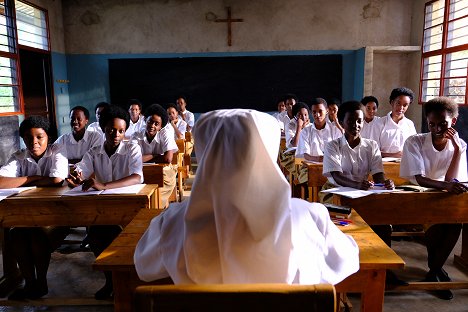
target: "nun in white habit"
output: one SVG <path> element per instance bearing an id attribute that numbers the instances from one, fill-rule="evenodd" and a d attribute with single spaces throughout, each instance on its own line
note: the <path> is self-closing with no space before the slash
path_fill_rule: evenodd
<path id="1" fill-rule="evenodd" d="M 278 149 L 280 141 L 280 128 L 276 119 L 267 114 L 251 110 L 215 110 L 202 115 L 195 125 L 193 134 L 196 141 L 195 148 L 198 161 L 198 167 L 190 198 L 186 201 L 174 204 L 153 220 L 138 244 L 134 256 L 135 267 L 141 280 L 150 281 L 169 277 L 177 284 L 250 283 L 293 283 L 306 284 L 327 283 L 336 284 L 359 269 L 358 247 L 352 238 L 342 233 L 332 222 L 325 207 L 320 204 L 292 198 L 289 185 L 276 164 Z"/>

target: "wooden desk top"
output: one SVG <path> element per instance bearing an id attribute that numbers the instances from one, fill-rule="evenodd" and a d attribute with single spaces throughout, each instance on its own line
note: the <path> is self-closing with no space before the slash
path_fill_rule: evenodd
<path id="1" fill-rule="evenodd" d="M 375 194 L 359 198 L 353 199 L 334 194 L 333 199 L 335 204 L 351 207 L 357 211 L 365 219 L 368 224 L 405 224 L 438 223 L 468 223 L 468 193 L 457 195 L 451 194 L 447 192 L 391 192 L 393 193 Z"/>
<path id="2" fill-rule="evenodd" d="M 8 198 L 0 202 L 0 227 L 27 226 L 47 226 L 52 225 L 75 226 L 81 226 L 98 224 L 102 225 L 113 224 L 125 225 L 129 223 L 138 212 L 139 210 L 151 207 L 151 202 L 157 185 L 148 184 L 137 194 L 121 194 L 89 196 L 62 196 L 62 194 L 68 190 L 68 187 L 49 187 L 37 188 L 29 190 Z"/>

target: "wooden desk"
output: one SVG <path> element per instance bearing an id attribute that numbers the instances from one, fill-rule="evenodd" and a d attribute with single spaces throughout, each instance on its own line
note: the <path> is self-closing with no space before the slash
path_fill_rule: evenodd
<path id="1" fill-rule="evenodd" d="M 353 212 L 351 216 L 354 224 L 340 228 L 344 232 L 354 237 L 359 246 L 360 252 L 360 270 L 335 286 L 338 292 L 362 292 L 362 306 L 361 311 L 382 311 L 385 282 L 385 269 L 400 268 L 404 267 L 404 261 L 378 237 L 357 213 Z M 155 282 L 145 283 L 138 278 L 134 265 L 133 256 L 136 245 L 154 216 L 158 215 L 160 211 L 150 210 L 141 210 L 118 237 L 96 260 L 93 266 L 94 269 L 112 271 L 114 287 L 114 311 L 130 311 L 133 300 L 133 292 L 137 286 L 147 284 L 155 284 Z M 172 283 L 169 279 L 157 283 Z"/>
<path id="2" fill-rule="evenodd" d="M 311 163 L 304 161 L 302 163 L 303 166 L 307 166 L 308 170 L 308 180 L 309 196 L 308 200 L 312 202 L 319 202 L 318 195 L 323 185 L 327 180 L 327 178 L 323 176 L 323 163 Z M 384 171 L 386 178 L 394 181 L 395 185 L 401 185 L 410 183 L 408 180 L 404 179 L 399 176 L 400 167 L 400 163 L 394 162 L 383 162 Z"/>
<path id="3" fill-rule="evenodd" d="M 61 196 L 69 187 L 52 187 L 32 189 L 0 201 L 0 227 L 6 228 L 11 227 L 61 226 L 111 225 L 116 224 L 124 226 L 128 224 L 141 209 L 156 208 L 157 202 L 155 190 L 157 185 L 148 184 L 137 194 L 127 194 L 84 196 Z M 2 243 L 4 276 L 0 281 L 2 292 L 7 292 L 12 279 L 17 279 L 17 269 L 15 261 L 8 245 L 8 241 L 4 241 L 4 231 L 0 231 L 1 235 L 0 239 Z"/>
<path id="4" fill-rule="evenodd" d="M 376 194 L 354 199 L 347 198 L 336 194 L 332 197 L 335 204 L 351 207 L 357 211 L 368 224 L 421 224 L 444 223 L 468 223 L 468 193 L 456 195 L 445 192 L 394 192 L 383 194 Z M 465 224 L 464 228 L 462 242 L 462 252 L 460 256 L 455 256 L 455 263 L 467 267 L 468 259 L 468 240 L 467 227 Z M 438 289 L 468 288 L 468 283 L 441 283 Z M 399 287 L 401 290 L 408 289 L 427 289 L 422 287 L 420 283 L 410 283 L 409 287 L 405 286 Z M 430 286 L 431 282 L 426 285 Z"/>

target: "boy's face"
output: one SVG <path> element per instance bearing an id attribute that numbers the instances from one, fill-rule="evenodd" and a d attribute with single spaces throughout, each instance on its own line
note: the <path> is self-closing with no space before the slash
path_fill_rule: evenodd
<path id="1" fill-rule="evenodd" d="M 146 132 L 147 132 L 149 136 L 153 137 L 157 134 L 156 133 L 160 131 L 162 127 L 162 119 L 159 115 L 153 114 L 155 115 L 152 115 L 147 118 L 146 127 Z"/>
<path id="2" fill-rule="evenodd" d="M 292 108 L 296 103 L 295 99 L 291 98 L 287 99 L 286 98 L 285 105 L 286 109 L 288 113 L 291 113 L 292 112 Z"/>
<path id="3" fill-rule="evenodd" d="M 355 110 L 357 111 L 347 112 L 345 115 L 343 121 L 343 127 L 345 131 L 345 135 L 348 137 L 358 137 L 362 128 L 364 117 L 363 111 L 361 110 Z"/>
<path id="4" fill-rule="evenodd" d="M 373 119 L 375 116 L 377 112 L 378 108 L 375 102 L 368 102 L 365 106 L 365 117 L 369 119 Z"/>
<path id="5" fill-rule="evenodd" d="M 338 106 L 335 104 L 329 104 L 328 107 L 328 115 L 329 113 L 330 117 L 332 117 L 336 118 L 337 116 L 338 110 Z"/>
<path id="6" fill-rule="evenodd" d="M 48 144 L 48 136 L 46 132 L 43 128 L 32 128 L 27 130 L 24 135 L 23 140 L 27 148 L 34 159 L 37 160 L 41 158 L 45 152 L 47 148 Z"/>
<path id="7" fill-rule="evenodd" d="M 390 102 L 392 109 L 392 116 L 400 117 L 404 117 L 404 115 L 408 108 L 411 102 L 411 100 L 409 96 L 404 95 L 400 95 L 392 101 Z"/>
<path id="8" fill-rule="evenodd" d="M 283 101 L 282 101 L 278 103 L 278 107 L 277 108 L 280 113 L 286 110 L 285 102 Z"/>
<path id="9" fill-rule="evenodd" d="M 105 139 L 106 137 L 105 145 L 109 148 L 114 148 L 118 147 L 121 142 L 124 138 L 124 137 L 126 130 L 126 124 L 125 120 L 118 118 L 114 118 L 106 124 L 105 129 Z"/>
<path id="10" fill-rule="evenodd" d="M 169 107 L 167 110 L 169 117 L 172 120 L 176 120 L 178 118 L 178 114 L 177 110 L 172 107 Z"/>
<path id="11" fill-rule="evenodd" d="M 83 111 L 79 110 L 73 110 L 70 114 L 70 123 L 73 133 L 78 133 L 84 131 L 87 123 L 88 123 L 88 120 L 85 115 Z"/>
<path id="12" fill-rule="evenodd" d="M 312 108 L 312 113 L 314 120 L 315 123 L 318 124 L 323 124 L 327 115 L 328 111 L 324 104 L 322 103 L 318 104 L 316 104 L 312 105 L 311 110 Z"/>
<path id="13" fill-rule="evenodd" d="M 99 121 L 100 115 L 101 113 L 104 109 L 104 107 L 98 107 L 95 112 L 96 120 L 98 123 Z"/>
<path id="14" fill-rule="evenodd" d="M 299 112 L 298 112 L 296 117 L 299 119 L 303 120 L 305 122 L 309 120 L 309 114 L 307 109 L 303 108 L 301 108 Z"/>
<path id="15" fill-rule="evenodd" d="M 184 112 L 186 108 L 186 103 L 184 99 L 182 98 L 180 98 L 176 100 L 177 105 L 179 105 L 181 111 Z"/>
<path id="16" fill-rule="evenodd" d="M 433 138 L 440 139 L 444 138 L 444 133 L 456 123 L 457 119 L 456 117 L 451 117 L 446 110 L 442 112 L 432 112 L 427 115 L 427 120 L 428 128 Z"/>
<path id="17" fill-rule="evenodd" d="M 129 107 L 129 111 L 128 109 L 131 118 L 133 122 L 137 121 L 140 115 L 141 111 L 138 105 L 137 104 L 133 104 Z"/>

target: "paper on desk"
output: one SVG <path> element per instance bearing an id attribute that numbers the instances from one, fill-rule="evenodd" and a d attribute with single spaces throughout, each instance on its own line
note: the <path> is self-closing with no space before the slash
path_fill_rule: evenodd
<path id="1" fill-rule="evenodd" d="M 104 191 L 100 190 L 100 191 L 93 188 L 90 189 L 86 191 L 83 191 L 82 186 L 83 185 L 79 185 L 79 186 L 69 190 L 62 194 L 62 196 L 79 196 L 94 195 L 98 195 L 102 193 Z"/>
<path id="2" fill-rule="evenodd" d="M 291 147 L 287 149 L 283 152 L 283 154 L 287 154 L 293 151 L 296 151 L 297 147 Z"/>
<path id="3" fill-rule="evenodd" d="M 142 190 L 145 186 L 147 184 L 136 184 L 134 185 L 118 188 L 104 190 L 101 194 L 105 195 L 108 194 L 136 194 Z"/>
<path id="4" fill-rule="evenodd" d="M 326 193 L 331 193 L 336 194 L 350 198 L 358 198 L 366 196 L 373 194 L 384 193 L 393 192 L 394 190 L 381 189 L 359 190 L 354 188 L 348 187 L 335 187 L 337 188 L 333 188 L 321 191 L 321 192 Z"/>
<path id="5" fill-rule="evenodd" d="M 0 189 L 0 201 L 10 196 L 18 194 L 24 191 L 25 191 L 36 188 L 35 186 L 30 186 L 32 187 L 21 187 L 4 189 Z"/>
<path id="6" fill-rule="evenodd" d="M 397 162 L 397 163 L 401 162 L 401 158 L 393 157 L 383 157 L 382 160 L 382 162 Z"/>

